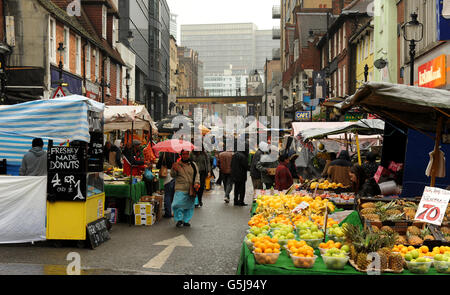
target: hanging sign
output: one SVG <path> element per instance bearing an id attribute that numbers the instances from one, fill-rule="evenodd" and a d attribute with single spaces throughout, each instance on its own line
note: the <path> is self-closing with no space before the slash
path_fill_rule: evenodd
<path id="1" fill-rule="evenodd" d="M 423 194 L 416 213 L 415 220 L 433 224 L 440 226 L 441 225 L 446 212 L 447 207 L 450 199 L 450 191 L 434 187 L 425 187 Z"/>
<path id="2" fill-rule="evenodd" d="M 60 86 L 58 87 L 57 87 L 52 96 L 53 100 L 55 98 L 65 97 L 67 95 L 64 92 L 63 88 Z"/>

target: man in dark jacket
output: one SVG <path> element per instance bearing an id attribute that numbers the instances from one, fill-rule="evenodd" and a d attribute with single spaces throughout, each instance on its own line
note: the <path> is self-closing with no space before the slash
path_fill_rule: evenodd
<path id="1" fill-rule="evenodd" d="M 197 193 L 198 201 L 198 205 L 195 205 L 195 207 L 202 207 L 203 205 L 202 198 L 205 188 L 205 184 L 206 178 L 207 176 L 211 176 L 211 171 L 212 173 L 210 158 L 208 154 L 203 150 L 201 151 L 195 151 L 191 153 L 190 158 L 191 161 L 195 162 L 199 170 L 200 180 L 200 188 Z"/>
<path id="2" fill-rule="evenodd" d="M 227 204 L 230 200 L 229 196 L 231 192 L 233 184 L 233 182 L 231 174 L 232 173 L 231 164 L 233 155 L 232 151 L 226 150 L 228 151 L 221 152 L 218 157 L 218 165 L 222 175 L 223 185 L 224 183 L 224 189 L 225 193 L 224 200 Z"/>
<path id="3" fill-rule="evenodd" d="M 32 142 L 32 149 L 30 149 L 28 153 L 24 155 L 21 166 L 19 172 L 20 176 L 47 176 L 47 153 L 43 149 L 43 140 L 40 138 L 34 138 Z"/>
<path id="4" fill-rule="evenodd" d="M 237 151 L 239 152 L 235 152 L 232 158 L 231 167 L 232 177 L 235 185 L 234 190 L 234 206 L 248 206 L 244 203 L 245 195 L 245 189 L 247 177 L 247 173 L 249 169 L 248 160 L 248 153 L 241 151 Z"/>
<path id="5" fill-rule="evenodd" d="M 287 154 L 283 153 L 279 158 L 279 164 L 276 170 L 275 177 L 275 186 L 274 188 L 279 191 L 282 191 L 287 189 L 291 187 L 293 183 L 293 179 L 288 167 L 289 162 L 289 158 Z"/>
<path id="6" fill-rule="evenodd" d="M 346 150 L 342 150 L 339 155 L 338 158 L 330 163 L 327 173 L 331 179 L 332 182 L 341 183 L 345 186 L 350 186 L 351 184 L 351 180 L 349 179 L 349 175 L 350 169 L 352 165 L 349 154 Z"/>
<path id="7" fill-rule="evenodd" d="M 263 153 L 264 153 L 263 150 L 266 151 L 268 147 L 266 142 L 261 142 L 258 149 L 255 153 L 252 158 L 250 169 L 250 175 L 252 179 L 252 182 L 254 190 L 258 189 L 262 189 L 261 173 L 256 167 L 256 166 L 260 160 Z"/>
<path id="8" fill-rule="evenodd" d="M 122 153 L 119 147 L 115 146 L 115 145 L 108 141 L 105 143 L 104 150 L 104 157 L 105 161 L 116 167 L 122 168 L 121 157 L 122 157 Z"/>
<path id="9" fill-rule="evenodd" d="M 172 216 L 171 204 L 172 204 L 175 192 L 175 179 L 172 178 L 170 174 L 173 163 L 175 163 L 178 157 L 177 153 L 166 152 L 162 152 L 159 156 L 158 162 L 155 167 L 160 170 L 163 165 L 167 168 L 167 176 L 163 178 L 164 182 L 164 210 L 165 212 L 163 217 L 167 218 L 171 218 Z"/>

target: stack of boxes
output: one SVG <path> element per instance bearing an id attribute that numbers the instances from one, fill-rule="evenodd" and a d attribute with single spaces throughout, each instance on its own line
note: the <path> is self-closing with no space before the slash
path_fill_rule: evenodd
<path id="1" fill-rule="evenodd" d="M 155 212 L 153 204 L 149 202 L 139 202 L 135 204 L 134 205 L 135 225 L 137 225 L 150 226 L 154 224 L 156 220 Z"/>

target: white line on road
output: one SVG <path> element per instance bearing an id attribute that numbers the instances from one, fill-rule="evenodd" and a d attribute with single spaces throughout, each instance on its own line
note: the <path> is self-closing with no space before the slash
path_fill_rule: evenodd
<path id="1" fill-rule="evenodd" d="M 167 246 L 165 249 L 156 256 L 149 261 L 144 265 L 143 264 L 143 268 L 147 268 L 160 269 L 166 262 L 172 253 L 176 246 L 185 247 L 193 247 L 193 245 L 188 241 L 184 235 L 181 235 L 174 238 L 163 241 L 153 244 L 159 246 L 157 245 Z"/>

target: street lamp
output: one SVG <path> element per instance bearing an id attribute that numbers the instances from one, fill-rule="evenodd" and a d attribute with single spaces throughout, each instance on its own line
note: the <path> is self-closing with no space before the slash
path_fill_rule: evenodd
<path id="1" fill-rule="evenodd" d="M 403 33 L 405 41 L 410 42 L 410 50 L 409 52 L 411 61 L 410 72 L 410 85 L 413 86 L 414 84 L 414 64 L 416 43 L 421 41 L 423 38 L 423 24 L 417 20 L 418 16 L 415 12 L 411 14 L 411 20 L 404 25 L 403 29 Z"/>
<path id="2" fill-rule="evenodd" d="M 297 85 L 293 90 L 292 95 L 293 93 L 293 121 L 295 121 L 295 107 L 297 91 L 298 90 L 297 87 Z"/>
<path id="3" fill-rule="evenodd" d="M 130 30 L 128 31 L 127 40 L 129 45 L 133 42 L 134 38 L 133 32 Z"/>
<path id="4" fill-rule="evenodd" d="M 126 91 L 127 101 L 127 105 L 129 105 L 129 90 L 131 83 L 131 79 L 128 68 L 126 71 L 125 81 L 126 83 Z"/>
<path id="5" fill-rule="evenodd" d="M 65 50 L 64 43 L 62 42 L 60 42 L 57 50 L 58 50 L 60 56 L 58 68 L 59 68 L 59 86 L 62 86 L 63 82 L 63 61 L 62 63 L 63 55 Z"/>

